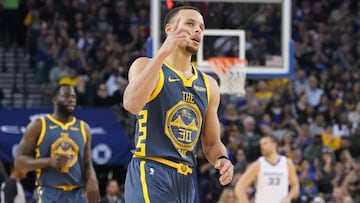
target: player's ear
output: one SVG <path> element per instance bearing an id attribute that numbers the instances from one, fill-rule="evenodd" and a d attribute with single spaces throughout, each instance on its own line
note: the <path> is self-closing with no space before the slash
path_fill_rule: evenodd
<path id="1" fill-rule="evenodd" d="M 52 99 L 52 103 L 55 104 L 56 104 L 57 100 L 58 99 L 54 96 Z"/>
<path id="2" fill-rule="evenodd" d="M 169 23 L 168 22 L 165 26 L 165 29 L 166 37 L 171 30 L 172 30 L 173 26 L 173 24 Z"/>

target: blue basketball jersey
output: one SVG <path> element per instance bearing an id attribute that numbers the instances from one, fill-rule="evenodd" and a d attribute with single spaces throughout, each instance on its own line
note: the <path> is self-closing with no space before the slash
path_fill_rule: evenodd
<path id="1" fill-rule="evenodd" d="M 54 187 L 61 186 L 83 186 L 85 182 L 83 173 L 84 169 L 83 161 L 85 145 L 87 141 L 84 122 L 73 117 L 72 120 L 65 124 L 60 122 L 48 114 L 44 117 L 40 118 L 42 123 L 42 127 L 40 135 L 37 142 L 37 147 L 35 151 L 35 158 L 52 157 L 58 154 L 63 154 L 67 155 L 71 158 L 63 168 L 55 168 L 49 167 L 36 170 L 36 184 L 39 185 Z"/>
<path id="2" fill-rule="evenodd" d="M 137 116 L 135 138 L 136 148 L 133 154 L 138 157 L 161 157 L 170 160 L 188 163 L 191 166 L 195 166 L 195 156 L 197 145 L 202 129 L 204 115 L 209 103 L 210 91 L 208 76 L 193 67 L 193 76 L 187 79 L 182 74 L 165 62 L 160 70 L 160 78 L 158 83 L 148 102 Z"/>

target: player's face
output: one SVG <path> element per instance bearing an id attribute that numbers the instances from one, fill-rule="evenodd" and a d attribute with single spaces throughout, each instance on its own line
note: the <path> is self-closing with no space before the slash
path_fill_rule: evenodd
<path id="1" fill-rule="evenodd" d="M 75 109 L 76 105 L 76 94 L 74 88 L 69 86 L 64 86 L 62 87 L 61 87 L 57 96 L 55 99 L 55 104 L 58 111 L 59 112 L 64 115 L 68 116 L 72 115 Z"/>
<path id="2" fill-rule="evenodd" d="M 176 20 L 179 16 L 181 18 L 180 25 L 183 28 L 189 31 L 190 32 L 189 39 L 191 39 L 192 43 L 190 44 L 182 44 L 181 47 L 182 47 L 188 52 L 192 54 L 196 54 L 203 38 L 203 34 L 205 27 L 203 18 L 201 14 L 195 10 L 189 9 L 183 9 L 185 10 L 180 10 L 177 15 Z"/>
<path id="3" fill-rule="evenodd" d="M 260 144 L 261 152 L 263 156 L 268 156 L 275 152 L 276 150 L 276 145 L 270 138 L 266 137 L 260 140 Z"/>

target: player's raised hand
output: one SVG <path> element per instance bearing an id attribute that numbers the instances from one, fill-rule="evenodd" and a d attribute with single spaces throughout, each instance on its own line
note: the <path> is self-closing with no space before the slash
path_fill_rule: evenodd
<path id="1" fill-rule="evenodd" d="M 229 160 L 225 158 L 220 158 L 222 159 L 218 159 L 215 164 L 215 168 L 219 171 L 220 174 L 219 181 L 221 185 L 225 185 L 229 184 L 232 180 L 233 179 L 233 175 L 234 167 L 230 160 Z"/>
<path id="2" fill-rule="evenodd" d="M 161 52 L 167 55 L 171 54 L 181 43 L 185 43 L 190 44 L 192 43 L 192 41 L 189 36 L 191 36 L 191 32 L 188 30 L 180 26 L 181 18 L 179 17 L 176 21 L 172 28 L 170 32 L 167 33 L 167 35 L 166 39 L 160 49 L 159 52 Z"/>
<path id="3" fill-rule="evenodd" d="M 50 166 L 55 168 L 59 168 L 64 167 L 69 160 L 70 159 L 69 156 L 62 154 L 56 154 L 55 156 L 51 157 L 50 162 Z"/>

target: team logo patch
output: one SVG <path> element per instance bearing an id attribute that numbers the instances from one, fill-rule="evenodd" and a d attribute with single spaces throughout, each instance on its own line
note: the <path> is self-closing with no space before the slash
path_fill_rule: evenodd
<path id="1" fill-rule="evenodd" d="M 190 103 L 185 102 L 181 101 L 166 112 L 166 121 L 165 134 L 169 137 L 173 144 L 178 150 L 182 157 L 186 157 L 186 153 L 189 151 L 192 151 L 196 144 L 199 137 L 202 123 L 202 116 L 200 111 L 197 105 Z"/>
<path id="2" fill-rule="evenodd" d="M 51 146 L 51 157 L 53 157 L 57 155 L 58 154 L 62 154 L 67 156 L 71 158 L 69 160 L 67 163 L 64 167 L 61 168 L 61 172 L 64 173 L 68 173 L 70 168 L 78 161 L 78 154 L 79 148 L 77 144 L 70 138 L 68 133 L 61 133 L 61 137 L 56 140 Z"/>

